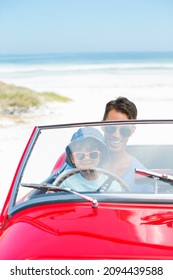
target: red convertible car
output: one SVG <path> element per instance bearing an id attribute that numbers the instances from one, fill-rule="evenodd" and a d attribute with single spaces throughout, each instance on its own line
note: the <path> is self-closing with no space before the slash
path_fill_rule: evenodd
<path id="1" fill-rule="evenodd" d="M 172 138 L 173 120 L 130 120 L 128 121 L 111 121 L 42 126 L 35 127 L 26 146 L 17 168 L 0 216 L 0 260 L 7 260 L 63 260 L 86 259 L 90 260 L 113 259 L 149 259 L 153 260 L 162 259 L 173 259 L 173 142 Z"/>

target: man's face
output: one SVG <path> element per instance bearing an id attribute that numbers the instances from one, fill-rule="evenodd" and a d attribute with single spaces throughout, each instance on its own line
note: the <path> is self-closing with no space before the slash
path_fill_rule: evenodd
<path id="1" fill-rule="evenodd" d="M 113 133 L 109 133 L 105 132 L 105 137 L 107 144 L 109 148 L 112 152 L 119 152 L 125 149 L 126 145 L 127 142 L 129 137 L 124 136 L 122 132 L 121 134 L 121 128 L 117 127 Z M 106 119 L 107 121 L 116 120 L 129 120 L 128 116 L 125 113 L 119 112 L 114 109 L 112 109 L 108 114 L 107 118 Z"/>

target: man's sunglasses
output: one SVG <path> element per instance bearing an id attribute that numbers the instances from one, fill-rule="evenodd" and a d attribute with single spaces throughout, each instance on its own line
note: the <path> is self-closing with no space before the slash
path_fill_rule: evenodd
<path id="1" fill-rule="evenodd" d="M 98 159 L 100 155 L 100 151 L 92 151 L 90 152 L 73 152 L 73 157 L 74 155 L 75 159 L 79 160 L 83 160 L 86 156 L 89 157 L 89 158 L 95 160 L 93 159 Z"/>
<path id="2" fill-rule="evenodd" d="M 105 126 L 104 129 L 105 133 L 112 134 L 116 132 L 117 130 L 118 129 L 120 133 L 121 136 L 124 137 L 130 137 L 132 133 L 131 129 L 129 128 L 131 127 L 125 126 L 120 126 L 122 127 L 111 125 L 107 125 L 109 126 Z"/>

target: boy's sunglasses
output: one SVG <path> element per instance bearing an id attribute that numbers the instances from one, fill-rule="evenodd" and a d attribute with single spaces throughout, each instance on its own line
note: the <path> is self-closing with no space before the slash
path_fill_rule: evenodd
<path id="1" fill-rule="evenodd" d="M 83 160 L 86 156 L 86 154 L 88 158 L 89 157 L 91 159 L 98 159 L 100 155 L 100 151 L 92 151 L 90 152 L 73 152 L 73 156 L 78 160 Z"/>
<path id="2" fill-rule="evenodd" d="M 111 134 L 115 133 L 118 128 L 119 131 L 121 136 L 123 137 L 127 137 L 131 136 L 132 132 L 130 128 L 131 127 L 126 126 L 122 126 L 120 127 L 112 125 L 108 125 L 110 126 L 105 126 L 104 129 L 105 132 L 109 134 Z"/>

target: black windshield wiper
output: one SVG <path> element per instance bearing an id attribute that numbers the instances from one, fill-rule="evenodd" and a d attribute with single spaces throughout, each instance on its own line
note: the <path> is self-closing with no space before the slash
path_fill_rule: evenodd
<path id="1" fill-rule="evenodd" d="M 41 184 L 29 183 L 22 183 L 21 186 L 24 187 L 39 189 L 46 189 L 48 191 L 62 191 L 70 193 L 82 198 L 88 201 L 92 202 L 92 207 L 95 208 L 98 206 L 98 202 L 97 200 L 92 198 L 88 196 L 77 192 L 69 188 L 63 188 L 46 183 Z"/>
<path id="2" fill-rule="evenodd" d="M 144 176 L 151 178 L 155 178 L 168 183 L 173 184 L 173 176 L 165 174 L 163 174 L 156 172 L 148 170 L 136 169 L 135 168 L 135 173 L 139 175 Z"/>

